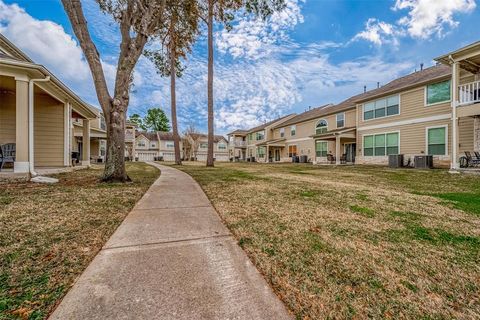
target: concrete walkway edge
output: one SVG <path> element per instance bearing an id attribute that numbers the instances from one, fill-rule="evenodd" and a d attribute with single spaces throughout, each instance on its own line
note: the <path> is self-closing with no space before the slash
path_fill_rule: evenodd
<path id="1" fill-rule="evenodd" d="M 154 163 L 148 163 L 161 169 L 161 174 L 129 214 L 76 282 L 49 319 L 239 319 L 291 319 L 292 317 L 224 225 L 200 186 L 188 175 L 176 169 Z"/>

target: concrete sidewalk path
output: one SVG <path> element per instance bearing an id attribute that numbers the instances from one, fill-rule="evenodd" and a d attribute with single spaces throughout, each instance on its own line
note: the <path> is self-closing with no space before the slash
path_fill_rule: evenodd
<path id="1" fill-rule="evenodd" d="M 161 175 L 134 208 L 80 277 L 51 316 L 50 319 L 201 319 L 292 319 L 286 309 L 232 237 L 199 185 L 188 175 L 176 169 L 151 163 L 161 169 Z"/>

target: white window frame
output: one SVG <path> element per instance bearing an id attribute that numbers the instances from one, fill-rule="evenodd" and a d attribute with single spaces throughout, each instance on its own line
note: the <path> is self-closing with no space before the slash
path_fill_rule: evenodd
<path id="1" fill-rule="evenodd" d="M 424 106 L 427 107 L 433 106 L 450 103 L 452 102 L 453 90 L 452 80 L 450 79 L 451 80 L 447 80 L 431 83 L 424 86 Z M 429 104 L 428 101 L 428 86 L 430 85 L 434 85 L 439 83 L 446 82 L 446 81 L 450 81 L 450 99 L 445 101 L 438 102 Z"/>
<path id="2" fill-rule="evenodd" d="M 385 136 L 388 134 L 394 133 L 398 133 L 398 154 L 401 154 L 401 131 L 399 130 L 395 130 L 397 131 L 380 132 L 365 134 L 363 134 L 361 138 L 362 148 L 362 157 L 373 158 L 377 157 L 381 157 L 383 156 L 376 156 L 374 150 L 374 155 L 370 156 L 365 156 L 364 151 L 365 148 L 364 139 L 365 136 L 372 136 L 384 134 Z M 387 153 L 383 158 L 384 157 L 388 157 Z M 386 144 L 385 146 L 385 150 L 387 148 Z M 375 145 L 374 148 L 375 150 Z"/>
<path id="3" fill-rule="evenodd" d="M 329 150 L 328 151 L 329 147 L 329 141 L 327 140 L 315 140 L 315 158 L 326 158 L 328 156 Z M 326 153 L 327 151 L 327 156 L 323 157 L 321 157 L 317 156 L 317 153 L 316 146 L 318 142 L 326 143 L 327 147 Z"/>
<path id="4" fill-rule="evenodd" d="M 290 135 L 293 136 L 291 137 L 296 136 L 296 125 L 292 125 L 290 128 Z"/>
<path id="5" fill-rule="evenodd" d="M 430 126 L 425 128 L 425 155 L 429 155 L 428 148 L 428 131 L 431 129 L 445 128 L 445 154 L 443 155 L 433 155 L 434 157 L 443 156 L 449 156 L 448 147 L 449 147 L 448 142 L 448 125 L 438 125 L 436 126 Z"/>
<path id="6" fill-rule="evenodd" d="M 280 136 L 281 138 L 285 137 L 285 128 L 280 128 Z"/>
<path id="7" fill-rule="evenodd" d="M 362 111 L 362 121 L 365 122 L 371 121 L 379 119 L 383 119 L 391 117 L 393 117 L 401 115 L 401 103 L 402 105 L 401 98 L 401 94 L 399 93 L 400 94 L 395 94 L 369 101 L 366 102 L 362 104 L 361 113 Z M 364 116 L 364 112 L 365 104 L 371 103 L 373 102 L 374 103 L 379 100 L 386 100 L 391 97 L 393 97 L 394 96 L 398 96 L 398 114 L 391 115 L 387 115 L 387 114 L 383 117 L 375 118 L 377 117 L 375 117 L 371 119 L 365 119 Z M 387 110 L 388 106 L 386 105 L 385 109 L 385 113 L 387 113 Z M 375 107 L 373 110 L 375 115 Z"/>
<path id="8" fill-rule="evenodd" d="M 336 126 L 337 130 L 339 128 L 345 128 L 345 112 L 341 112 L 343 113 L 337 113 L 336 116 L 336 124 L 337 128 Z M 338 117 L 341 115 L 343 115 L 343 126 L 339 127 L 338 124 L 338 120 L 339 122 Z"/>
<path id="9" fill-rule="evenodd" d="M 318 124 L 322 121 L 325 121 L 327 125 L 326 126 L 327 129 L 325 133 L 327 133 L 329 131 L 328 127 L 329 129 L 329 124 L 327 119 L 323 118 L 321 119 L 319 119 L 316 123 L 315 121 L 314 132 L 316 136 L 317 134 L 317 128 Z"/>
<path id="10" fill-rule="evenodd" d="M 174 142 L 170 141 L 167 141 L 166 144 L 166 148 L 170 148 L 168 149 L 173 148 L 174 148 Z"/>
<path id="11" fill-rule="evenodd" d="M 227 144 L 220 142 L 217 144 L 217 149 L 220 150 L 226 150 L 227 148 Z M 224 146 L 224 148 L 220 148 L 220 146 Z"/>
<path id="12" fill-rule="evenodd" d="M 199 149 L 208 149 L 208 142 L 201 142 L 199 145 Z M 202 147 L 202 145 L 207 145 L 204 147 Z"/>

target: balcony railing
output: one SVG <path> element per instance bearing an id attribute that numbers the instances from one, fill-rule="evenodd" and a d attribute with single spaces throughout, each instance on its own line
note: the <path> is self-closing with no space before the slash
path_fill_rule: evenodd
<path id="1" fill-rule="evenodd" d="M 230 145 L 233 145 L 235 147 L 246 147 L 247 145 L 246 141 L 235 141 L 230 143 L 232 144 Z"/>
<path id="2" fill-rule="evenodd" d="M 474 82 L 468 83 L 461 85 L 459 85 L 459 105 L 465 105 L 480 102 L 480 81 L 476 81 Z"/>

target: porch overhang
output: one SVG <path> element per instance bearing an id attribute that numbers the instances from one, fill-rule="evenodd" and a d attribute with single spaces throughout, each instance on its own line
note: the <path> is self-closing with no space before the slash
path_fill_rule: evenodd
<path id="1" fill-rule="evenodd" d="M 356 139 L 356 132 L 355 134 L 356 129 L 355 127 L 351 127 L 349 128 L 345 128 L 329 131 L 325 133 L 309 136 L 315 140 L 335 140 L 338 138 L 343 138 Z"/>
<path id="2" fill-rule="evenodd" d="M 94 119 L 99 116 L 92 110 L 90 106 L 86 103 L 64 84 L 43 66 L 30 62 L 16 60 L 5 58 L 0 58 L 0 65 L 2 68 L 1 74 L 7 76 L 15 76 L 19 71 L 27 75 L 26 80 L 28 80 L 28 77 L 33 78 L 43 78 L 50 77 L 50 81 L 42 83 L 34 83 L 40 88 L 56 99 L 63 102 L 69 102 L 71 105 L 73 111 L 74 111 L 86 119 Z"/>
<path id="3" fill-rule="evenodd" d="M 480 41 L 478 41 L 469 45 L 436 58 L 434 60 L 446 65 L 451 65 L 455 62 L 459 62 L 461 68 L 475 74 L 479 73 L 480 69 Z"/>
<path id="4" fill-rule="evenodd" d="M 285 147 L 286 145 L 285 141 L 287 140 L 283 138 L 281 139 L 277 139 L 269 141 L 266 141 L 258 144 L 255 146 L 260 146 L 277 147 Z"/>

